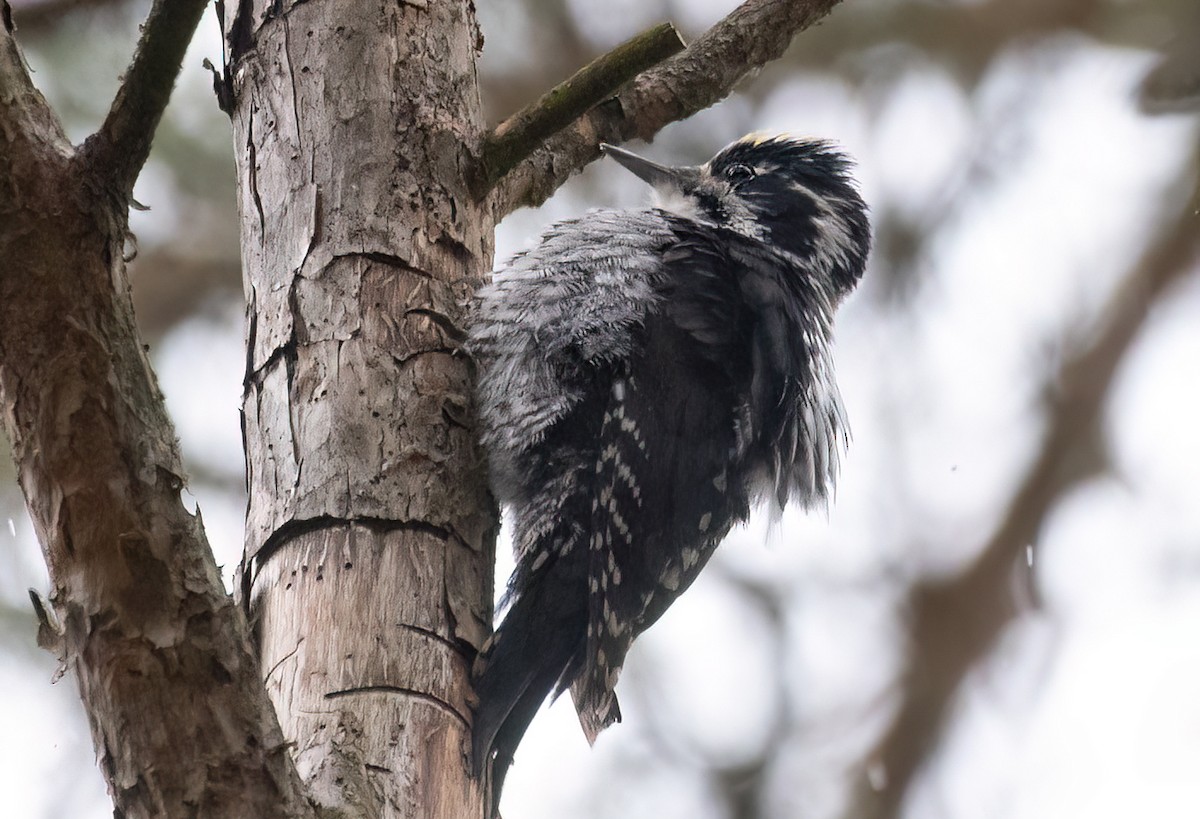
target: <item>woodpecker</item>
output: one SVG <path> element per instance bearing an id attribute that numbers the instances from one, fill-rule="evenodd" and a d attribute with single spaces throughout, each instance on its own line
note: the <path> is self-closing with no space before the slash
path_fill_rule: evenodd
<path id="1" fill-rule="evenodd" d="M 478 407 L 493 491 L 511 515 L 517 563 L 506 592 L 507 615 L 474 664 L 473 764 L 478 775 L 492 759 L 494 799 L 525 730 L 547 695 L 569 689 L 588 742 L 621 717 L 614 689 L 629 647 L 691 584 L 727 533 L 761 501 L 778 511 L 791 501 L 809 507 L 827 501 L 849 431 L 835 380 L 830 345 L 834 310 L 860 279 L 871 243 L 867 212 L 846 156 L 826 141 L 753 134 L 731 144 L 701 166 L 666 167 L 609 144 L 600 149 L 654 188 L 654 206 L 631 210 L 596 210 L 550 227 L 535 247 L 518 255 L 478 292 L 467 344 L 478 365 Z"/>

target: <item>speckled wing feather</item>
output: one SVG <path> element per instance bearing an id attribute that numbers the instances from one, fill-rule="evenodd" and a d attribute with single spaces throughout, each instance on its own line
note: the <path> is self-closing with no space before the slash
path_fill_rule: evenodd
<path id="1" fill-rule="evenodd" d="M 673 240 L 663 214 L 653 211 L 593 210 L 582 218 L 555 224 L 537 246 L 517 256 L 479 293 L 479 308 L 471 327 L 471 350 L 482 362 L 479 386 L 483 442 L 490 452 L 494 489 L 504 501 L 525 482 L 522 474 L 514 474 L 521 455 L 543 440 L 547 429 L 578 405 L 590 387 L 587 366 L 622 360 L 634 350 L 633 332 L 656 305 L 655 279 L 663 274 L 658 252 Z"/>

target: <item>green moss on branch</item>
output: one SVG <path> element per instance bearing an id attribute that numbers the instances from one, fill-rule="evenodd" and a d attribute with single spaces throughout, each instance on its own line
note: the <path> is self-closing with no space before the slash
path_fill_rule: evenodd
<path id="1" fill-rule="evenodd" d="M 617 90 L 641 73 L 684 49 L 685 45 L 676 29 L 669 23 L 663 23 L 638 35 L 595 60 L 549 91 L 538 100 L 502 122 L 487 137 L 482 146 L 477 194 L 482 196 L 511 169 L 544 144 L 545 140 L 573 122 L 591 108 L 615 94 Z"/>

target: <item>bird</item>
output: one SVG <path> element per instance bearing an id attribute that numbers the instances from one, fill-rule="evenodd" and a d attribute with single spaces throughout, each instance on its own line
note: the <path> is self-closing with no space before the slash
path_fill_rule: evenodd
<path id="1" fill-rule="evenodd" d="M 508 611 L 473 663 L 472 768 L 481 777 L 491 761 L 493 806 L 526 729 L 547 697 L 569 690 L 588 743 L 621 717 L 615 687 L 630 645 L 690 586 L 727 533 L 761 503 L 777 513 L 791 502 L 808 508 L 828 503 L 849 432 L 831 355 L 833 313 L 863 275 L 871 243 L 868 213 L 847 155 L 829 141 L 794 136 L 752 134 L 733 142 L 701 166 L 665 166 L 610 144 L 599 149 L 652 187 L 653 201 L 642 209 L 597 209 L 550 226 L 533 247 L 517 255 L 477 292 L 467 330 L 467 346 L 477 367 L 476 405 L 492 491 L 511 519 L 516 563 L 501 604 Z"/>

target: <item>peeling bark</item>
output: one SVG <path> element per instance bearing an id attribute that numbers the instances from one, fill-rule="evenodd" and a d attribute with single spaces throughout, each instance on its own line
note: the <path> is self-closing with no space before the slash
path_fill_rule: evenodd
<path id="1" fill-rule="evenodd" d="M 173 429 L 135 327 L 122 248 L 126 235 L 124 180 L 99 173 L 88 154 L 71 148 L 55 115 L 30 82 L 11 34 L 7 3 L 0 7 L 0 236 L 0 403 L 20 482 L 49 568 L 52 588 L 41 637 L 76 674 L 99 758 L 119 815 L 126 817 L 293 817 L 310 815 L 268 700 L 259 683 L 243 615 L 224 590 L 199 518 L 188 513 L 179 496 L 186 482 Z"/>

